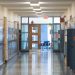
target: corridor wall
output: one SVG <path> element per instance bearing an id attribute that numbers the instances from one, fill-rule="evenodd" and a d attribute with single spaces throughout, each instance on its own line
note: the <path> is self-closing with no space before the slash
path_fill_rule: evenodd
<path id="1" fill-rule="evenodd" d="M 6 62 L 11 58 L 17 53 L 18 53 L 18 41 L 17 37 L 18 39 L 18 35 L 20 20 L 20 15 L 19 17 L 16 13 L 15 15 L 12 11 L 10 11 L 5 7 L 0 6 L 0 65 Z"/>
<path id="2" fill-rule="evenodd" d="M 73 19 L 75 16 L 75 1 L 72 1 L 72 4 L 69 8 L 68 6 L 68 10 L 64 12 L 66 13 L 62 14 L 62 16 L 65 16 L 65 21 L 71 20 L 70 19 L 70 15 Z"/>

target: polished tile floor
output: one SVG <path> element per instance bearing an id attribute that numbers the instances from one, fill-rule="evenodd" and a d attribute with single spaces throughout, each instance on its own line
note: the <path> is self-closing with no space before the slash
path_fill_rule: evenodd
<path id="1" fill-rule="evenodd" d="M 43 49 L 45 50 L 35 50 L 31 51 L 28 53 L 22 53 L 18 56 L 15 57 L 6 64 L 3 65 L 0 69 L 0 75 L 67 75 L 67 73 L 64 73 L 64 63 L 63 59 L 64 61 L 63 54 L 57 53 L 52 53 L 52 51 L 50 50 Z"/>

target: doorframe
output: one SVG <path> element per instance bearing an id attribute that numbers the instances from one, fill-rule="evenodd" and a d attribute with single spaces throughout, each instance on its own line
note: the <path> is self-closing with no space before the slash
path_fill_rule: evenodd
<path id="1" fill-rule="evenodd" d="M 28 45 L 29 45 L 29 49 L 32 49 L 32 37 L 30 38 L 31 35 L 30 34 L 32 34 L 32 29 L 31 28 L 33 25 L 38 25 L 38 28 L 40 28 L 38 29 L 39 32 L 36 35 L 40 36 L 38 37 L 38 49 L 42 48 L 40 47 L 40 42 L 41 42 L 41 24 L 30 24 L 28 25 L 28 37 L 29 37 L 28 41 L 29 40 L 28 42 L 30 43 Z M 32 26 L 30 27 L 30 26 Z M 39 37 L 40 37 L 40 38 Z M 35 42 L 35 41 L 34 42 Z"/>

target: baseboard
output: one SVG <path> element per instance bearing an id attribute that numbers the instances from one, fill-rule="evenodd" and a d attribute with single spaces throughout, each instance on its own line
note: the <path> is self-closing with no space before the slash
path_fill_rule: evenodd
<path id="1" fill-rule="evenodd" d="M 62 51 L 58 50 L 53 50 L 54 53 L 64 53 Z"/>
<path id="2" fill-rule="evenodd" d="M 20 52 L 29 52 L 29 50 L 20 50 Z"/>

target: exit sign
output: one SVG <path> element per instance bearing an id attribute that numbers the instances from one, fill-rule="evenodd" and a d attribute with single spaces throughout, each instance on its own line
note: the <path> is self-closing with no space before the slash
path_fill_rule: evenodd
<path id="1" fill-rule="evenodd" d="M 48 16 L 44 16 L 44 19 L 48 19 Z"/>

